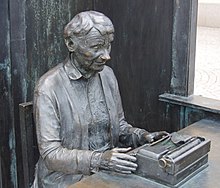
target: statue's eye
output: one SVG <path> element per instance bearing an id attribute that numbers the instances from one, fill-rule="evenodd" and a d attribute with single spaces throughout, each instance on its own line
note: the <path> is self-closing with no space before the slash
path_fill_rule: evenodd
<path id="1" fill-rule="evenodd" d="M 99 49 L 99 46 L 94 46 L 93 49 Z"/>
<path id="2" fill-rule="evenodd" d="M 96 50 L 101 48 L 101 44 L 99 44 L 97 45 L 91 46 L 92 49 L 96 49 Z"/>

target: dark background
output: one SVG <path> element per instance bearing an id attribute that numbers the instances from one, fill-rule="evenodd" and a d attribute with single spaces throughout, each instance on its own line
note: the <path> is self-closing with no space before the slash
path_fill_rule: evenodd
<path id="1" fill-rule="evenodd" d="M 65 59 L 67 52 L 63 39 L 63 28 L 75 14 L 85 10 L 96 10 L 102 12 L 111 19 L 115 27 L 115 39 L 113 43 L 111 56 L 112 58 L 109 64 L 113 69 L 118 80 L 121 93 L 124 110 L 128 122 L 138 127 L 144 128 L 150 131 L 163 130 L 171 131 L 175 129 L 175 125 L 167 123 L 167 107 L 158 100 L 158 96 L 163 93 L 169 92 L 186 96 L 192 94 L 193 82 L 189 84 L 189 79 L 193 79 L 194 73 L 189 74 L 189 65 L 194 71 L 194 67 L 189 64 L 194 61 L 194 54 L 190 53 L 190 49 L 195 47 L 194 42 L 195 35 L 191 36 L 191 32 L 196 25 L 192 23 L 191 15 L 192 11 L 192 7 L 196 7 L 196 0 L 94 0 L 53 0 L 49 1 L 37 0 L 2 0 L 0 4 L 0 150 L 0 187 L 22 187 L 23 183 L 23 178 L 21 143 L 21 137 L 19 121 L 19 104 L 28 101 L 32 101 L 34 86 L 39 77 L 48 70 Z"/>

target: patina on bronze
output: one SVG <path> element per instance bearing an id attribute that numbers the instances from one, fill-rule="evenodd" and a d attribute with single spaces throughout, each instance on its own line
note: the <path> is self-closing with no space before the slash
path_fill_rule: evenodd
<path id="1" fill-rule="evenodd" d="M 101 13 L 93 11 L 88 11 L 77 14 L 67 25 L 64 30 L 64 38 L 69 54 L 65 61 L 59 64 L 54 68 L 42 76 L 36 85 L 34 97 L 34 113 L 40 158 L 36 166 L 36 172 L 33 187 L 65 187 L 79 181 L 88 175 L 101 169 L 109 170 L 127 174 L 131 173 L 137 169 L 136 157 L 125 153 L 131 149 L 147 142 L 151 142 L 167 134 L 166 132 L 158 132 L 150 133 L 142 129 L 134 128 L 126 122 L 123 111 L 118 86 L 117 81 L 111 68 L 105 65 L 110 58 L 111 44 L 114 38 L 114 28 L 111 20 Z"/>

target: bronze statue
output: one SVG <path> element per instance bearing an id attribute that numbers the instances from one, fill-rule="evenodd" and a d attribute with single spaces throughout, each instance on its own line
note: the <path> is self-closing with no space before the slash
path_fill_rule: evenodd
<path id="1" fill-rule="evenodd" d="M 110 58 L 111 44 L 114 38 L 114 28 L 111 20 L 101 13 L 93 11 L 86 11 L 78 14 L 67 24 L 64 30 L 64 38 L 69 54 L 65 61 L 59 64 L 41 77 L 36 86 L 34 96 L 34 114 L 36 126 L 40 158 L 36 166 L 36 172 L 33 187 L 65 187 L 79 181 L 86 176 L 103 169 L 129 174 L 136 170 L 137 166 L 136 162 L 136 157 L 125 153 L 130 149 L 141 145 L 147 142 L 151 142 L 166 134 L 165 132 L 158 132 L 150 133 L 142 129 L 134 128 L 126 122 L 123 111 L 118 86 L 117 81 L 111 68 L 105 65 Z"/>

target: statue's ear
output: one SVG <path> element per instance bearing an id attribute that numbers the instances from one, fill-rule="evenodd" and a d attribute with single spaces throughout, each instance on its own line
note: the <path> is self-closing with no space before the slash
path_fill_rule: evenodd
<path id="1" fill-rule="evenodd" d="M 65 41 L 65 43 L 67 47 L 70 52 L 74 52 L 75 51 L 77 46 L 76 42 L 72 41 L 74 40 L 70 38 L 66 38 Z"/>

